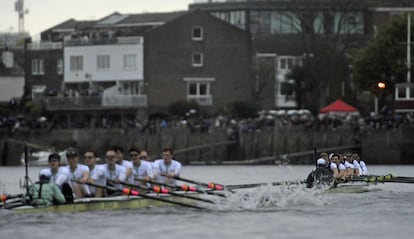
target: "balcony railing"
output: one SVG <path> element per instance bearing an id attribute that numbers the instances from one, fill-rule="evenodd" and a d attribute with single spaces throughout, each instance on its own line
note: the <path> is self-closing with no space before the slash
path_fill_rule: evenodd
<path id="1" fill-rule="evenodd" d="M 143 42 L 143 37 L 123 37 L 103 38 L 81 38 L 71 39 L 65 40 L 65 46 L 77 46 L 96 45 L 116 45 L 123 44 L 121 45 L 130 44 L 142 44 Z"/>
<path id="2" fill-rule="evenodd" d="M 193 101 L 197 102 L 200 106 L 212 106 L 213 102 L 212 96 L 210 95 L 198 95 L 194 96 L 192 95 L 188 95 L 187 97 L 187 101 Z"/>
<path id="3" fill-rule="evenodd" d="M 59 97 L 46 97 L 46 109 L 50 111 L 83 110 L 104 110 L 114 108 L 140 108 L 147 107 L 147 95 L 112 95 L 108 96 L 81 96 Z"/>

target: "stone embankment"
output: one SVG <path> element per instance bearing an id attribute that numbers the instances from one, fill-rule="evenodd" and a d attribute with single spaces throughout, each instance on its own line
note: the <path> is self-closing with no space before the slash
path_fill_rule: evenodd
<path id="1" fill-rule="evenodd" d="M 226 128 L 215 128 L 209 133 L 192 133 L 187 129 L 166 129 L 156 134 L 143 134 L 133 129 L 126 131 L 119 129 L 74 129 L 52 130 L 35 130 L 22 134 L 13 134 L 9 132 L 0 132 L 0 165 L 15 165 L 20 164 L 20 160 L 24 151 L 24 142 L 31 143 L 27 151 L 32 152 L 43 150 L 50 150 L 61 151 L 69 147 L 77 147 L 81 153 L 87 150 L 95 150 L 101 158 L 110 146 L 115 145 L 123 146 L 126 152 L 130 146 L 135 146 L 148 150 L 153 158 L 157 158 L 164 147 L 170 147 L 175 149 L 175 155 L 177 159 L 185 164 L 271 164 L 278 163 L 301 164 L 314 164 L 314 147 L 318 152 L 325 151 L 336 151 L 350 148 L 361 153 L 362 158 L 369 164 L 414 164 L 414 127 L 410 126 L 402 128 L 389 130 L 369 131 L 357 138 L 351 130 L 322 131 L 309 131 L 298 129 L 263 129 L 259 132 L 239 133 L 236 140 L 229 140 Z"/>

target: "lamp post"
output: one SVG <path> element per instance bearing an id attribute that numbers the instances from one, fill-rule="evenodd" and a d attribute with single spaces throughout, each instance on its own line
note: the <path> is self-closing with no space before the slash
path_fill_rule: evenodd
<path id="1" fill-rule="evenodd" d="M 407 13 L 407 83 L 410 83 L 411 81 L 411 13 Z"/>
<path id="2" fill-rule="evenodd" d="M 378 82 L 377 84 L 378 92 L 379 93 L 375 94 L 374 103 L 374 109 L 376 116 L 378 113 L 378 96 L 381 95 L 383 89 L 384 90 L 386 88 L 386 84 L 383 82 Z"/>

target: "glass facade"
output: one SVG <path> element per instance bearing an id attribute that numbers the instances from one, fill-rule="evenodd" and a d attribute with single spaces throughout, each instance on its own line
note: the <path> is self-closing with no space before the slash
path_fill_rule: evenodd
<path id="1" fill-rule="evenodd" d="M 315 11 L 297 12 L 282 10 L 239 10 L 237 11 L 226 11 L 212 12 L 213 15 L 238 27 L 245 30 L 248 26 L 251 33 L 256 35 L 265 34 L 299 34 L 305 31 L 308 33 L 312 32 L 318 34 L 364 34 L 364 13 L 361 11 Z"/>

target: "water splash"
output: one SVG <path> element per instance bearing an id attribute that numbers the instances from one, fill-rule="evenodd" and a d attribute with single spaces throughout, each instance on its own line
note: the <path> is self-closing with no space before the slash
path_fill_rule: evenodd
<path id="1" fill-rule="evenodd" d="M 327 198 L 320 193 L 324 190 L 322 189 L 308 189 L 303 185 L 292 185 L 288 186 L 265 186 L 249 189 L 238 190 L 234 193 L 226 193 L 227 198 L 221 199 L 216 199 L 216 204 L 211 206 L 209 209 L 221 211 L 238 211 L 251 210 L 253 211 L 267 209 L 271 210 L 274 209 L 282 209 L 297 206 L 322 206 L 327 204 Z"/>

